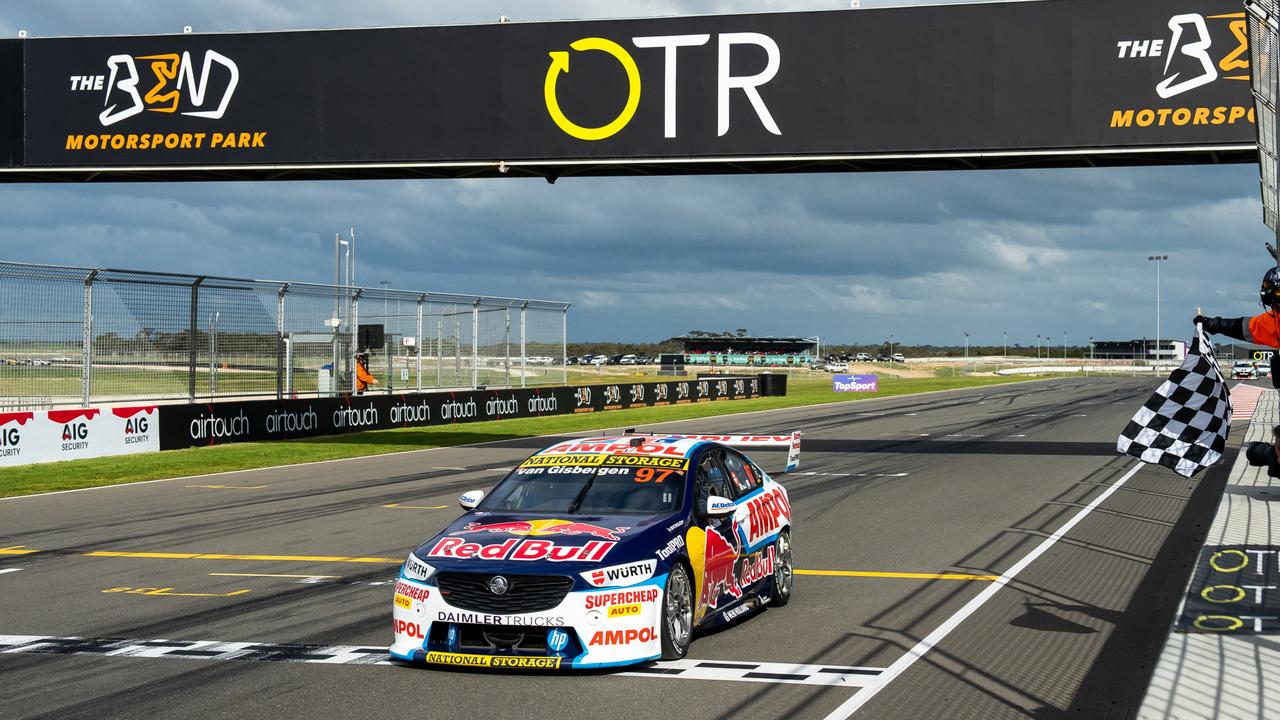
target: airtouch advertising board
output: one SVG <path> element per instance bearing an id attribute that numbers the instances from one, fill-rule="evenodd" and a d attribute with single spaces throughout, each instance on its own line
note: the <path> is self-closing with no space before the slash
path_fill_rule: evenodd
<path id="1" fill-rule="evenodd" d="M 628 383 L 540 388 L 522 388 L 399 395 L 375 394 L 329 398 L 161 406 L 160 449 L 171 449 L 249 441 L 277 440 L 372 430 L 598 412 L 630 408 L 678 405 L 754 398 L 762 394 L 759 376 L 721 377 L 685 381 Z"/>
<path id="2" fill-rule="evenodd" d="M 157 406 L 138 407 L 94 408 L 26 412 L 0 413 L 0 467 L 156 451 L 161 448 Z"/>
<path id="3" fill-rule="evenodd" d="M 0 43 L 0 74 L 14 75 L 0 104 L 0 129 L 13 167 L 69 168 L 233 166 L 494 164 L 501 161 L 587 162 L 698 158 L 737 162 L 784 157 L 1022 153 L 1104 148 L 1170 148 L 1255 143 L 1244 14 L 1238 0 L 1045 0 L 1022 2 L 623 20 L 291 32 L 31 39 Z"/>

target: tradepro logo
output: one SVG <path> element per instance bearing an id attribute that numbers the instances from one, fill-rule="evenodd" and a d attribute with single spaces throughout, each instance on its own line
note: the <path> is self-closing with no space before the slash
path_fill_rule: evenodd
<path id="1" fill-rule="evenodd" d="M 763 127 L 775 136 L 782 134 L 759 90 L 776 76 L 781 63 L 781 54 L 776 41 L 764 34 L 751 32 L 719 33 L 716 41 L 718 53 L 717 78 L 717 135 L 723 138 L 730 130 L 730 103 L 732 91 L 738 90 L 746 97 Z M 558 50 L 549 52 L 551 61 L 544 80 L 544 100 L 549 116 L 558 128 L 570 137 L 587 141 L 599 141 L 616 135 L 631 123 L 639 106 L 642 94 L 642 74 L 631 52 L 616 41 L 600 37 L 585 37 L 572 42 L 568 47 L 575 53 L 602 53 L 621 66 L 627 81 L 626 101 L 613 119 L 601 126 L 583 126 L 570 119 L 561 108 L 559 100 L 559 81 L 570 72 L 570 51 Z M 677 35 L 633 37 L 630 43 L 639 50 L 663 50 L 664 72 L 663 98 L 664 106 L 664 138 L 677 138 L 677 115 L 676 96 L 679 49 L 706 46 L 711 41 L 711 34 Z M 764 51 L 766 58 L 765 66 L 754 74 L 734 76 L 730 69 L 734 46 L 754 46 Z"/>
<path id="2" fill-rule="evenodd" d="M 75 91 L 105 91 L 103 103 L 104 109 L 99 115 L 99 122 L 106 127 L 145 112 L 165 113 L 218 120 L 223 117 L 234 95 L 240 76 L 237 64 L 228 57 L 214 50 L 206 50 L 199 70 L 189 51 L 136 56 L 118 54 L 110 56 L 107 61 L 108 75 L 70 75 L 70 90 Z M 139 67 L 140 63 L 150 73 L 145 81 Z"/>

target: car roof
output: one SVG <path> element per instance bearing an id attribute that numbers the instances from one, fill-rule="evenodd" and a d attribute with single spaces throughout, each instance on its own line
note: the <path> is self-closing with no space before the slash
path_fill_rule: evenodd
<path id="1" fill-rule="evenodd" d="M 671 437 L 662 435 L 634 435 L 596 437 L 590 438 L 577 438 L 557 443 L 534 454 L 538 456 L 573 454 L 618 454 L 661 455 L 679 457 L 690 457 L 697 448 L 709 440 L 700 438 Z M 631 442 L 638 438 L 645 442 L 637 447 L 632 447 Z"/>

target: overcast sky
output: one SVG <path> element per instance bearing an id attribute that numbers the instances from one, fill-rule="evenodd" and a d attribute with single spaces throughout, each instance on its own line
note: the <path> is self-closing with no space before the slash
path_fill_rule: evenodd
<path id="1" fill-rule="evenodd" d="M 966 329 L 975 343 L 1034 343 L 1036 333 L 1073 342 L 1151 336 L 1155 333 L 1155 266 L 1145 258 L 1155 252 L 1171 255 L 1163 270 L 1164 335 L 1186 336 L 1197 305 L 1214 314 L 1243 315 L 1257 311 L 1257 284 L 1267 264 L 1255 165 L 1211 167 L 678 178 L 519 180 L 47 185 L 0 185 L 0 259 L 314 281 L 332 281 L 332 234 L 354 224 L 361 242 L 359 280 L 370 285 L 387 279 L 394 287 L 571 300 L 570 339 L 654 341 L 693 329 L 747 329 L 756 334 L 816 334 L 831 342 L 879 342 L 892 333 L 900 343 L 959 344 Z M 502 13 L 518 21 L 848 7 L 828 0 L 558 0 L 547 2 L 420 0 L 222 0 L 218 2 L 119 0 L 107 6 L 68 0 L 0 3 L 0 36 L 26 29 L 32 36 L 174 32 L 189 24 L 201 32 L 494 21 Z"/>

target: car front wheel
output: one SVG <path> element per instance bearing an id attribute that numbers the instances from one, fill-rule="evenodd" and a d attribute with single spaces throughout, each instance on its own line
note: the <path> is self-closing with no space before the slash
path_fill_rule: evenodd
<path id="1" fill-rule="evenodd" d="M 792 550 L 788 531 L 784 530 L 779 536 L 775 546 L 774 583 L 774 593 L 769 603 L 772 607 L 781 607 L 786 605 L 791 599 L 793 587 L 793 571 Z"/>
<path id="2" fill-rule="evenodd" d="M 676 563 L 672 568 L 667 579 L 664 595 L 661 640 L 663 660 L 676 660 L 685 657 L 691 642 L 693 618 L 693 590 L 688 572 L 683 564 Z"/>

